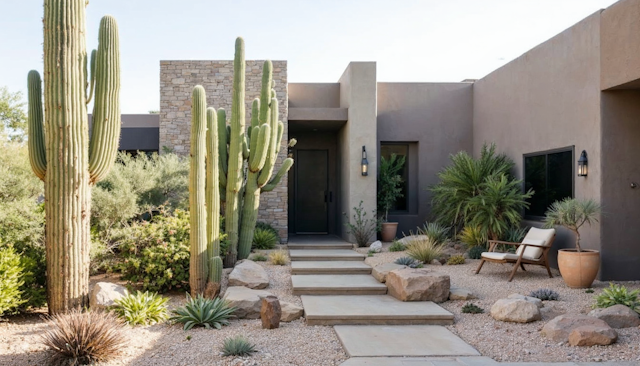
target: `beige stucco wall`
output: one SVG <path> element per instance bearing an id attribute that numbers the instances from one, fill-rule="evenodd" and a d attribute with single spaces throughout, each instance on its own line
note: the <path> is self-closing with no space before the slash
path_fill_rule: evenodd
<path id="1" fill-rule="evenodd" d="M 378 83 L 378 97 L 377 134 L 378 142 L 412 142 L 418 145 L 414 157 L 410 150 L 409 160 L 410 168 L 410 185 L 412 179 L 416 179 L 414 188 L 409 190 L 409 203 L 417 202 L 417 210 L 399 215 L 390 215 L 388 220 L 399 222 L 398 234 L 413 232 L 429 218 L 431 195 L 427 188 L 438 182 L 437 173 L 450 162 L 450 155 L 462 151 L 472 152 L 473 142 L 473 84 L 469 83 Z"/>
<path id="2" fill-rule="evenodd" d="M 640 87 L 640 0 L 621 0 L 603 11 L 601 18 L 601 51 L 602 55 L 601 64 L 602 69 L 601 86 L 603 90 L 616 87 L 628 87 L 631 82 L 633 87 Z"/>
<path id="3" fill-rule="evenodd" d="M 338 132 L 339 165 L 341 180 L 340 184 L 341 212 L 347 213 L 351 216 L 354 208 L 362 201 L 368 218 L 376 207 L 377 140 L 376 121 L 377 86 L 376 77 L 376 62 L 351 62 L 340 79 L 340 107 L 348 109 L 348 120 L 345 126 Z M 368 154 L 369 168 L 369 176 L 361 176 L 361 160 L 362 146 L 365 146 Z M 345 225 L 341 225 L 343 237 L 353 241 L 347 234 Z M 373 235 L 371 240 L 376 240 Z"/>
<path id="4" fill-rule="evenodd" d="M 336 108 L 340 107 L 340 83 L 289 83 L 288 91 L 289 95 L 289 108 Z"/>
<path id="5" fill-rule="evenodd" d="M 523 154 L 571 146 L 575 145 L 575 162 L 582 150 L 586 150 L 589 157 L 589 175 L 585 178 L 575 176 L 575 197 L 590 198 L 600 201 L 602 180 L 600 102 L 600 50 L 599 46 L 600 30 L 600 12 L 596 12 L 575 25 L 478 81 L 474 85 L 473 109 L 474 113 L 473 132 L 474 150 L 477 155 L 484 143 L 496 143 L 499 151 L 507 154 L 516 164 L 515 175 L 521 179 L 523 175 Z M 600 225 L 596 224 L 584 230 L 582 243 L 585 248 L 600 249 Z M 553 248 L 572 245 L 569 235 L 561 231 Z M 527 224 L 540 225 L 538 221 Z"/>

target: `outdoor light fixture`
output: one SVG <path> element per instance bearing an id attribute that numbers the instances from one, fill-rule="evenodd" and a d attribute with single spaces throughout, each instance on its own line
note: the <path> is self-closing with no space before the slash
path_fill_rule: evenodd
<path id="1" fill-rule="evenodd" d="M 588 174 L 588 163 L 587 154 L 585 150 L 583 150 L 578 161 L 578 176 L 582 177 L 586 177 Z"/>
<path id="2" fill-rule="evenodd" d="M 368 167 L 369 163 L 368 163 L 366 151 L 365 146 L 362 146 L 362 152 L 361 171 L 361 175 L 364 176 L 368 176 Z"/>

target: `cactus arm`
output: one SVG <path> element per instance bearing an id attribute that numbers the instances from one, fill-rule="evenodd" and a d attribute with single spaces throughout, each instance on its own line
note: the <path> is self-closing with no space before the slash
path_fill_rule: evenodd
<path id="1" fill-rule="evenodd" d="M 38 178 L 44 181 L 47 167 L 44 130 L 41 82 L 40 74 L 33 69 L 28 75 L 28 145 L 30 161 L 33 172 Z"/>
<path id="2" fill-rule="evenodd" d="M 206 142 L 207 146 L 206 175 L 206 198 L 207 220 L 207 257 L 210 261 L 208 265 L 208 281 L 218 284 L 221 282 L 222 266 L 222 261 L 220 257 L 220 219 L 219 168 L 219 146 L 217 114 L 214 108 L 207 108 L 207 129 Z"/>
<path id="3" fill-rule="evenodd" d="M 286 158 L 283 163 L 276 175 L 270 180 L 271 181 L 260 189 L 264 192 L 268 192 L 273 190 L 279 183 L 282 177 L 289 171 L 292 166 L 294 162 L 292 158 Z"/>
<path id="4" fill-rule="evenodd" d="M 90 63 L 90 76 L 89 74 L 90 79 L 88 80 L 89 86 L 88 84 L 89 91 L 87 97 L 86 104 L 89 104 L 92 98 L 93 98 L 95 83 L 96 58 L 97 50 L 93 49 L 91 54 Z"/>
<path id="5" fill-rule="evenodd" d="M 262 170 L 258 178 L 258 186 L 261 187 L 268 183 L 271 178 L 277 157 L 277 149 L 280 142 L 278 139 L 278 101 L 274 97 L 271 101 L 270 112 L 271 138 L 269 142 L 269 150 L 267 153 L 266 161 Z"/>
<path id="6" fill-rule="evenodd" d="M 269 101 L 273 98 L 270 98 L 270 94 L 271 86 L 273 82 L 272 75 L 273 66 L 271 60 L 266 60 L 263 65 L 263 70 L 260 100 L 265 102 L 259 104 L 260 115 L 259 113 L 259 120 L 261 124 L 269 123 L 270 112 L 270 107 Z"/>
<path id="7" fill-rule="evenodd" d="M 244 160 L 248 159 L 250 155 L 250 150 L 247 141 L 247 136 L 245 135 L 242 141 L 242 150 L 243 158 Z"/>
<path id="8" fill-rule="evenodd" d="M 121 122 L 120 117 L 119 99 L 120 81 L 120 67 L 119 44 L 117 24 L 114 18 L 110 16 L 106 16 L 101 19 L 99 34 L 99 44 L 96 59 L 96 84 L 92 131 L 89 146 L 89 166 L 90 182 L 94 183 L 103 179 L 108 173 L 115 161 L 119 143 Z"/>
<path id="9" fill-rule="evenodd" d="M 228 165 L 227 164 L 228 154 L 227 147 L 227 132 L 226 117 L 226 113 L 224 109 L 219 109 L 217 112 L 218 134 L 219 166 L 219 181 L 220 187 L 226 190 L 227 172 Z"/>
<path id="10" fill-rule="evenodd" d="M 271 133 L 271 129 L 268 124 L 264 124 L 259 127 L 255 127 L 255 131 L 253 133 L 256 137 L 254 142 L 252 138 L 252 152 L 253 154 L 249 164 L 249 170 L 252 172 L 259 172 L 263 167 L 265 163 L 268 150 L 269 142 Z"/>

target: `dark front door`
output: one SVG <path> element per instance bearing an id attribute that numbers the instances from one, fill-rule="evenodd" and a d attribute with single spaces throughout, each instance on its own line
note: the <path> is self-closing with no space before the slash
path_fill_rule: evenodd
<path id="1" fill-rule="evenodd" d="M 328 203 L 331 194 L 328 191 L 328 150 L 297 150 L 296 167 L 295 221 L 296 233 L 300 234 L 311 233 L 328 233 Z"/>

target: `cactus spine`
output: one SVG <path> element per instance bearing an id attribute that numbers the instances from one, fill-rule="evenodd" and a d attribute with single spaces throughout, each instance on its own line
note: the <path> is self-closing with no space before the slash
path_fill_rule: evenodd
<path id="1" fill-rule="evenodd" d="M 120 75 L 117 25 L 113 17 L 107 16 L 100 21 L 99 45 L 95 58 L 95 71 L 88 75 L 85 39 L 85 14 L 86 0 L 44 0 L 44 114 L 40 89 L 40 77 L 37 71 L 31 71 L 28 77 L 29 99 L 29 148 L 31 164 L 35 174 L 45 182 L 46 246 L 47 268 L 47 292 L 49 313 L 54 314 L 88 306 L 89 274 L 89 250 L 90 186 L 105 176 L 113 164 L 119 141 L 120 127 L 119 95 Z M 95 85 L 94 119 L 91 140 L 88 135 L 87 102 Z"/>

